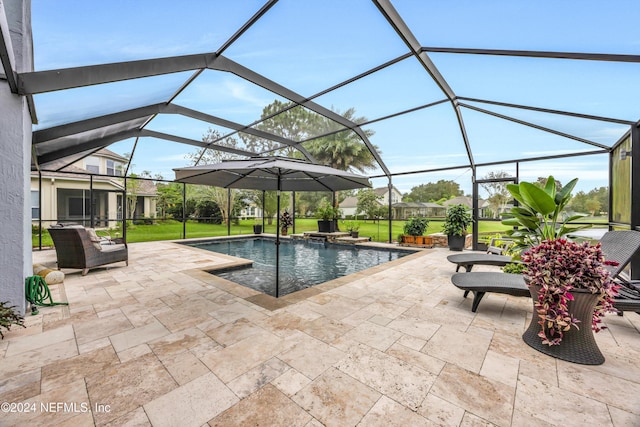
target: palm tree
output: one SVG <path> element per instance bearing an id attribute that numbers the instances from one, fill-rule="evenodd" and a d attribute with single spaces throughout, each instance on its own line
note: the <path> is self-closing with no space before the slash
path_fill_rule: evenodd
<path id="1" fill-rule="evenodd" d="M 362 173 L 376 168 L 376 160 L 360 137 L 353 131 L 349 129 L 342 130 L 344 126 L 330 119 L 323 117 L 319 120 L 318 134 L 329 134 L 329 135 L 304 143 L 305 148 L 312 154 L 319 163 L 341 170 L 347 170 L 351 168 Z M 365 117 L 355 117 L 355 108 L 350 108 L 340 115 L 355 123 L 367 122 Z M 339 201 L 338 191 L 333 196 L 335 202 L 334 207 L 338 207 Z M 365 130 L 365 134 L 368 138 L 373 135 L 373 131 Z"/>
<path id="2" fill-rule="evenodd" d="M 340 124 L 330 119 L 323 117 L 319 121 L 317 134 L 331 134 L 308 142 L 304 144 L 305 148 L 315 157 L 318 162 L 337 169 L 344 170 L 352 168 L 362 173 L 376 168 L 376 160 L 368 148 L 356 133 L 350 129 L 340 130 L 345 128 Z M 355 117 L 355 108 L 350 108 L 340 115 L 352 122 L 357 123 L 367 122 L 365 117 Z M 373 135 L 373 131 L 369 130 L 365 130 L 365 134 L 368 138 Z M 336 113 L 340 114 L 338 110 Z"/>

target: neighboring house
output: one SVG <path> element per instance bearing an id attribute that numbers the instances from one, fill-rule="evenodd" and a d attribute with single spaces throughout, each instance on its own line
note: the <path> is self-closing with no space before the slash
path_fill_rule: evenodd
<path id="1" fill-rule="evenodd" d="M 511 203 L 504 204 L 499 207 L 496 213 L 494 205 L 493 207 L 488 200 L 483 201 L 479 200 L 479 214 L 480 218 L 492 218 L 496 219 L 501 217 L 501 214 L 509 212 L 514 205 Z"/>
<path id="2" fill-rule="evenodd" d="M 392 205 L 394 219 L 407 219 L 413 217 L 444 217 L 446 212 L 446 207 L 435 203 L 425 202 L 401 202 Z"/>
<path id="3" fill-rule="evenodd" d="M 464 196 L 458 196 L 451 199 L 447 200 L 443 203 L 443 206 L 448 207 L 454 205 L 462 204 L 471 209 L 473 205 L 473 199 L 472 197 Z M 478 202 L 480 207 L 484 201 L 480 200 Z"/>
<path id="4" fill-rule="evenodd" d="M 244 208 L 240 210 L 240 219 L 245 219 L 262 218 L 262 209 L 253 201 L 247 199 L 243 201 L 248 205 Z"/>
<path id="5" fill-rule="evenodd" d="M 342 201 L 339 205 L 339 209 L 341 210 L 342 219 L 348 216 L 355 216 L 357 211 L 357 205 L 358 201 L 357 197 L 353 196 L 349 196 Z"/>
<path id="6" fill-rule="evenodd" d="M 391 195 L 387 186 L 373 189 L 373 190 L 379 198 L 377 199 L 381 206 L 387 207 L 389 204 L 389 200 L 391 197 L 391 203 L 394 204 L 400 202 L 402 198 L 402 194 L 396 187 L 392 187 Z M 356 215 L 358 198 L 354 196 L 344 198 L 346 199 L 338 205 L 343 217 L 352 216 Z"/>
<path id="7" fill-rule="evenodd" d="M 122 219 L 124 211 L 123 189 L 125 185 L 122 178 L 127 159 L 107 149 L 102 149 L 92 155 L 80 160 L 58 172 L 42 172 L 41 197 L 39 191 L 38 171 L 31 171 L 32 222 L 38 221 L 40 213 L 43 221 L 50 222 L 74 222 L 89 226 L 91 222 L 89 218 L 93 209 L 94 227 L 115 227 L 118 220 Z M 136 196 L 136 207 L 132 218 L 155 217 L 157 191 L 153 182 L 144 180 L 132 180 L 128 188 L 129 194 Z M 94 175 L 91 179 L 90 174 L 99 174 L 108 176 Z M 91 198 L 91 188 L 94 192 Z M 54 169 L 54 164 L 49 168 Z"/>
<path id="8" fill-rule="evenodd" d="M 500 214 L 504 213 L 509 212 L 513 205 L 512 203 L 508 203 L 499 207 L 498 212 L 494 212 L 494 209 L 491 205 L 488 200 L 478 199 L 479 218 L 499 218 Z M 473 198 L 465 196 L 459 196 L 452 199 L 446 201 L 442 204 L 446 207 L 454 205 L 462 204 L 466 206 L 470 209 L 472 209 Z"/>

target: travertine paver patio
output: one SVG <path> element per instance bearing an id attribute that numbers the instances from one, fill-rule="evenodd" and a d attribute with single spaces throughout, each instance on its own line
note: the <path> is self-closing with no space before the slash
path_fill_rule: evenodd
<path id="1" fill-rule="evenodd" d="M 0 344 L 0 401 L 21 403 L 22 413 L 0 413 L 0 425 L 88 425 L 221 426 L 254 425 L 301 426 L 396 425 L 457 426 L 640 425 L 640 316 L 634 313 L 606 318 L 609 329 L 596 336 L 607 362 L 601 366 L 590 367 L 561 362 L 538 353 L 524 344 L 520 337 L 531 315 L 531 300 L 500 295 L 486 295 L 476 315 L 470 311 L 471 302 L 449 282 L 455 267 L 446 261 L 447 249 L 428 250 L 276 301 L 201 271 L 208 267 L 229 262 L 229 258 L 167 242 L 130 244 L 130 267 L 120 263 L 106 269 L 95 269 L 85 277 L 69 269 L 63 286 L 52 286 L 55 300 L 69 300 L 69 307 L 44 308 L 39 316 L 27 316 L 28 329 L 13 329 Z M 55 251 L 34 252 L 34 262 L 53 263 Z"/>

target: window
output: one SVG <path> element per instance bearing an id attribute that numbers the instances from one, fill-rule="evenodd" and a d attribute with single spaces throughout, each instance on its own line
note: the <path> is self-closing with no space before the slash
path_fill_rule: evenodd
<path id="1" fill-rule="evenodd" d="M 31 213 L 32 219 L 39 219 L 40 212 L 40 208 L 39 191 L 35 190 L 31 190 Z"/>
<path id="2" fill-rule="evenodd" d="M 90 209 L 90 199 L 86 198 L 70 197 L 68 200 L 68 210 L 69 216 L 79 217 L 83 217 L 89 213 Z"/>
<path id="3" fill-rule="evenodd" d="M 85 158 L 85 167 L 88 172 L 97 174 L 100 173 L 100 159 L 96 157 L 92 156 Z"/>
<path id="4" fill-rule="evenodd" d="M 122 164 L 113 160 L 107 159 L 106 163 L 107 167 L 107 175 L 114 176 L 122 176 L 122 171 L 123 167 Z"/>

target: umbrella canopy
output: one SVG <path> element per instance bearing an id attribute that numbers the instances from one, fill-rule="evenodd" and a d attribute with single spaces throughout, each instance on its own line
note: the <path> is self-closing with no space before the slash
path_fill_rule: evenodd
<path id="1" fill-rule="evenodd" d="M 252 158 L 244 160 L 231 160 L 216 164 L 173 169 L 176 174 L 176 181 L 185 183 L 216 186 L 226 188 L 265 190 L 278 190 L 277 198 L 276 241 L 276 272 L 275 297 L 279 297 L 279 261 L 280 229 L 279 225 L 280 215 L 280 191 L 336 191 L 372 187 L 367 177 L 340 170 L 295 159 L 274 157 Z"/>
<path id="2" fill-rule="evenodd" d="M 225 188 L 292 191 L 339 191 L 359 188 L 372 187 L 367 177 L 321 165 L 312 164 L 301 160 L 275 157 L 253 158 L 243 160 L 232 160 L 210 165 L 203 165 L 174 169 L 176 176 L 176 181 L 194 184 L 209 185 Z"/>

